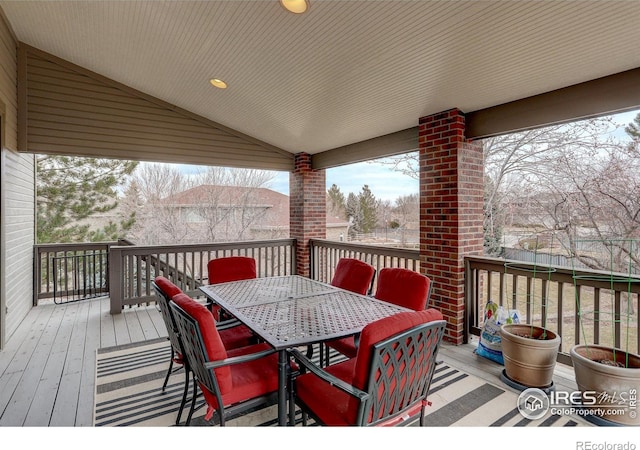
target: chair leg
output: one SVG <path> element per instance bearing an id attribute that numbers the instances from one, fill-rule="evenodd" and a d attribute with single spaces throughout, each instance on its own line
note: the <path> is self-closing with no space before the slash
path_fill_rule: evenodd
<path id="1" fill-rule="evenodd" d="M 320 368 L 325 366 L 325 344 L 323 344 L 322 342 L 318 344 L 319 360 L 318 359 Z"/>
<path id="2" fill-rule="evenodd" d="M 197 385 L 195 377 L 195 374 L 193 374 L 193 391 L 191 404 L 187 419 L 185 425 L 185 426 L 189 426 L 191 422 L 192 417 L 195 410 L 196 401 L 197 395 Z"/>
<path id="3" fill-rule="evenodd" d="M 330 352 L 330 347 L 324 344 L 323 343 L 324 355 L 324 366 L 321 362 L 321 366 L 326 367 L 328 367 L 330 364 L 330 357 L 331 359 Z"/>
<path id="4" fill-rule="evenodd" d="M 185 372 L 185 380 L 183 394 L 181 402 L 176 420 L 176 425 L 179 425 L 183 410 L 186 404 L 188 392 L 189 382 L 189 377 L 191 372 L 185 364 L 184 368 Z M 195 392 L 194 390 L 194 394 L 195 396 Z"/>
<path id="5" fill-rule="evenodd" d="M 164 392 L 171 374 L 172 372 L 173 365 L 174 361 L 174 352 L 173 347 L 171 351 L 171 356 L 170 363 L 165 379 L 162 388 L 162 392 Z"/>

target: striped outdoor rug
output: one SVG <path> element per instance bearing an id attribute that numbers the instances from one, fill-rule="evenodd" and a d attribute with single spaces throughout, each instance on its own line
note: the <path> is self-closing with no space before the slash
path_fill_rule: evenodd
<path id="1" fill-rule="evenodd" d="M 169 364 L 170 348 L 166 338 L 129 345 L 99 349 L 97 356 L 96 385 L 94 416 L 94 427 L 115 426 L 174 426 L 184 386 L 184 371 L 180 370 L 172 375 L 164 393 L 160 390 Z M 485 427 L 508 426 L 589 426 L 588 422 L 578 418 L 550 415 L 534 422 L 525 418 L 516 410 L 518 393 L 505 386 L 494 385 L 442 362 L 437 367 L 433 380 L 429 397 L 432 404 L 427 410 L 427 426 L 436 427 L 459 426 L 478 426 Z M 274 405 L 242 416 L 227 422 L 227 426 L 276 426 L 277 406 Z M 191 425 L 203 425 L 204 407 L 195 412 Z M 186 419 L 188 406 L 183 413 L 182 420 Z"/>

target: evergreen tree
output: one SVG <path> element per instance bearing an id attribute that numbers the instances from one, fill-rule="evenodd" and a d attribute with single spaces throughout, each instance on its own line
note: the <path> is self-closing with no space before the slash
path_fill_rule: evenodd
<path id="1" fill-rule="evenodd" d="M 347 197 L 345 205 L 346 214 L 347 218 L 351 224 L 348 231 L 350 236 L 353 237 L 357 233 L 362 232 L 361 226 L 362 220 L 362 215 L 361 206 L 358 197 L 354 193 L 350 192 Z"/>
<path id="2" fill-rule="evenodd" d="M 129 216 L 118 224 L 112 222 L 100 229 L 91 230 L 91 224 L 81 222 L 95 215 L 113 210 L 118 204 L 117 188 L 126 181 L 126 176 L 130 175 L 137 166 L 138 162 L 96 158 L 88 158 L 46 155 L 38 155 L 37 160 L 37 243 L 59 243 L 93 241 L 117 239 L 122 232 L 133 225 L 133 216 Z"/>
<path id="3" fill-rule="evenodd" d="M 333 217 L 338 217 L 348 219 L 346 215 L 346 203 L 344 194 L 340 191 L 339 187 L 334 183 L 327 192 L 327 204 L 328 214 Z"/>
<path id="4" fill-rule="evenodd" d="M 631 138 L 631 142 L 628 146 L 628 150 L 632 152 L 636 152 L 640 151 L 640 113 L 638 113 L 634 119 L 634 121 L 630 123 L 625 127 L 625 131 L 630 138 Z"/>
<path id="5" fill-rule="evenodd" d="M 375 197 L 368 186 L 369 185 L 364 185 L 361 192 L 358 197 L 361 211 L 361 221 L 360 228 L 363 233 L 370 233 L 374 231 L 377 224 L 377 201 Z"/>
<path id="6" fill-rule="evenodd" d="M 625 132 L 635 141 L 636 141 L 640 140 L 640 113 L 638 113 L 634 119 L 634 121 L 628 124 L 625 128 Z"/>

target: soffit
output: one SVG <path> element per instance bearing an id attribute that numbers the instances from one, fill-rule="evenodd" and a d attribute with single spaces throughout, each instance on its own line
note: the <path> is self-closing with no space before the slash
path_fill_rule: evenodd
<path id="1" fill-rule="evenodd" d="M 0 1 L 1 6 L 18 39 L 28 44 L 206 118 L 293 153 L 304 152 L 313 154 L 414 127 L 420 117 L 452 108 L 470 112 L 640 67 L 640 2 L 634 1 L 313 1 L 306 15 L 287 14 L 276 1 L 122 1 Z M 207 81 L 212 77 L 224 78 L 230 86 L 225 90 L 214 90 Z"/>

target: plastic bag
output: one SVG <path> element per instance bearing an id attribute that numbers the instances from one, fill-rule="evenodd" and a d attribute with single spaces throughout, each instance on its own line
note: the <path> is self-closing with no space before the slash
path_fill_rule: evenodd
<path id="1" fill-rule="evenodd" d="M 479 343 L 474 353 L 504 365 L 504 361 L 502 351 L 500 329 L 503 324 L 520 323 L 520 313 L 516 310 L 508 310 L 489 300 L 485 308 L 485 315 Z"/>

